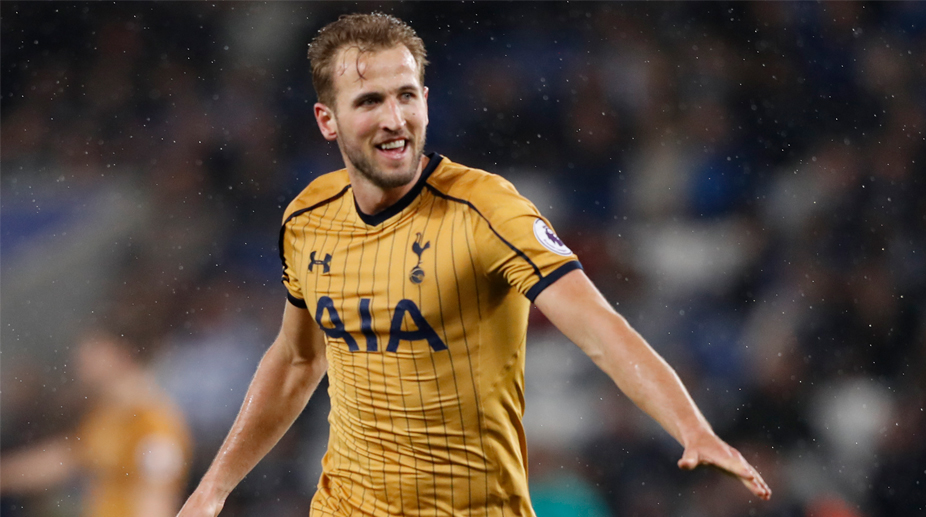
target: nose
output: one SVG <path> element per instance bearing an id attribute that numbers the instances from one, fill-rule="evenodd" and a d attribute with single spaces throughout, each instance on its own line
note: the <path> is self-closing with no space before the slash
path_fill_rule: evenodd
<path id="1" fill-rule="evenodd" d="M 406 124 L 406 119 L 401 105 L 394 99 L 389 99 L 384 104 L 385 113 L 382 119 L 382 127 L 390 131 L 397 131 L 402 129 Z"/>

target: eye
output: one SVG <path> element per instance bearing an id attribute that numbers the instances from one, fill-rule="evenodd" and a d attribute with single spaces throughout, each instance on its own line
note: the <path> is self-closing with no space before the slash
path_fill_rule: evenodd
<path id="1" fill-rule="evenodd" d="M 415 96 L 412 92 L 403 92 L 400 96 L 400 98 L 404 101 L 408 101 L 412 100 Z"/>

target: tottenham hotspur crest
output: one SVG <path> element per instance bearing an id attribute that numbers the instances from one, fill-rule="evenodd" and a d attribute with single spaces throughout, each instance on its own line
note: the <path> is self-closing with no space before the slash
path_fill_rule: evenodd
<path id="1" fill-rule="evenodd" d="M 418 262 L 411 270 L 409 278 L 412 283 L 419 284 L 423 281 L 425 274 L 424 270 L 420 267 L 422 260 L 422 253 L 430 247 L 430 242 L 426 242 L 422 247 L 421 242 L 423 238 L 422 233 L 417 232 L 415 241 L 412 245 L 412 250 L 418 257 Z"/>

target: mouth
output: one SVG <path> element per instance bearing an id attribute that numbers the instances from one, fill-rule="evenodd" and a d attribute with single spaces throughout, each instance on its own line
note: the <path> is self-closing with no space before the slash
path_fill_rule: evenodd
<path id="1" fill-rule="evenodd" d="M 375 146 L 380 152 L 393 159 L 399 159 L 403 157 L 409 145 L 408 139 L 401 138 L 381 143 Z"/>

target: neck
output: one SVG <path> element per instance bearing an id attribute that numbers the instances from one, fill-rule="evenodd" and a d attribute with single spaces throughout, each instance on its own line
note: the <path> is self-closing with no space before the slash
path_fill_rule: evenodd
<path id="1" fill-rule="evenodd" d="M 102 393 L 103 398 L 107 400 L 112 404 L 129 406 L 134 404 L 141 400 L 149 398 L 156 389 L 154 382 L 145 371 L 138 369 L 131 369 L 111 380 Z"/>
<path id="2" fill-rule="evenodd" d="M 417 170 L 411 181 L 404 185 L 388 189 L 383 189 L 373 183 L 348 165 L 348 171 L 354 196 L 358 206 L 365 215 L 375 215 L 390 207 L 397 202 L 415 186 L 429 160 L 426 156 L 421 156 Z"/>

